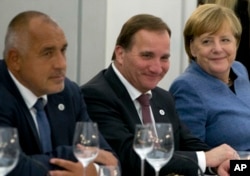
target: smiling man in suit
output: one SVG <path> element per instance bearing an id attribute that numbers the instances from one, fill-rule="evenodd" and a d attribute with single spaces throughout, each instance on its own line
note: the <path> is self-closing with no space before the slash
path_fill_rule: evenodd
<path id="1" fill-rule="evenodd" d="M 141 109 L 140 105 L 137 99 L 142 94 L 147 94 L 150 98 L 150 104 L 151 122 L 154 124 L 158 122 L 172 123 L 173 127 L 175 144 L 174 142 L 175 152 L 170 162 L 161 169 L 160 175 L 164 176 L 173 172 L 179 174 L 193 176 L 198 174 L 198 164 L 204 173 L 206 168 L 218 168 L 219 174 L 228 174 L 229 163 L 228 160 L 235 157 L 235 151 L 229 146 L 225 144 L 213 149 L 211 149 L 204 143 L 190 134 L 190 132 L 182 125 L 176 112 L 173 99 L 169 92 L 157 87 L 158 82 L 163 78 L 169 69 L 170 47 L 170 38 L 171 32 L 168 26 L 160 18 L 146 14 L 139 14 L 131 18 L 124 24 L 118 37 L 112 58 L 113 62 L 110 66 L 99 73 L 92 79 L 81 87 L 87 106 L 88 112 L 92 120 L 98 122 L 100 130 L 108 142 L 118 155 L 122 166 L 123 176 L 134 175 L 140 175 L 140 159 L 133 149 L 133 141 L 135 130 L 135 124 L 143 124 Z M 145 176 L 150 176 L 154 175 L 154 170 L 146 162 L 145 169 Z"/>
<path id="2" fill-rule="evenodd" d="M 29 176 L 44 176 L 49 174 L 53 176 L 65 175 L 70 176 L 83 176 L 83 167 L 76 159 L 73 154 L 72 147 L 73 137 L 75 125 L 77 121 L 90 121 L 89 117 L 86 110 L 86 106 L 78 85 L 69 80 L 65 76 L 67 64 L 65 55 L 67 47 L 67 42 L 63 30 L 46 14 L 36 11 L 25 11 L 13 18 L 8 27 L 5 40 L 4 59 L 0 61 L 0 82 L 1 88 L 0 95 L 1 99 L 0 104 L 0 126 L 8 126 L 17 128 L 18 132 L 21 151 L 18 164 L 8 175 L 13 176 L 18 176 L 22 175 Z M 106 165 L 117 165 L 117 158 L 113 155 L 112 150 L 101 136 L 100 145 L 100 151 L 94 162 Z M 40 122 L 37 111 L 39 111 L 35 105 L 38 99 L 42 100 L 44 123 L 40 126 Z M 87 170 L 88 175 L 95 175 L 96 173 L 94 166 L 92 162 Z M 46 125 L 47 129 L 44 131 L 40 131 Z M 43 134 L 48 134 L 45 138 Z"/>

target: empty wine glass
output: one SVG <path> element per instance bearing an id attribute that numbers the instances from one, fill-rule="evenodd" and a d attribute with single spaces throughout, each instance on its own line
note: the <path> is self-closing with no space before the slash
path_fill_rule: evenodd
<path id="1" fill-rule="evenodd" d="M 97 123 L 91 122 L 77 122 L 75 129 L 74 137 L 73 142 L 73 148 L 74 154 L 78 160 L 79 161 L 81 162 L 84 168 L 84 176 L 86 176 L 86 168 L 89 164 L 91 162 L 97 157 L 99 150 L 99 141 L 98 128 Z"/>
<path id="2" fill-rule="evenodd" d="M 103 165 L 99 166 L 99 169 L 98 176 L 121 176 L 121 174 L 118 166 L 110 166 Z"/>
<path id="3" fill-rule="evenodd" d="M 248 151 L 237 151 L 238 154 L 240 159 L 243 160 L 250 160 L 250 152 Z"/>
<path id="4" fill-rule="evenodd" d="M 0 127 L 0 175 L 3 176 L 9 173 L 16 165 L 18 161 L 19 157 L 20 150 L 19 147 L 18 135 L 17 130 L 16 128 L 8 127 Z"/>
<path id="5" fill-rule="evenodd" d="M 157 123 L 155 124 L 154 141 L 154 145 L 153 150 L 146 155 L 146 159 L 148 162 L 154 169 L 156 173 L 156 176 L 160 175 L 159 174 L 160 169 L 166 164 L 168 163 L 168 162 L 171 158 L 173 154 L 174 148 L 174 139 L 172 129 L 172 125 L 169 123 Z"/>
<path id="6" fill-rule="evenodd" d="M 141 160 L 141 176 L 144 176 L 144 164 L 147 153 L 149 153 L 153 148 L 153 129 L 151 124 L 141 125 L 142 124 L 137 124 L 136 127 L 134 139 L 133 144 L 133 148 L 135 151 L 139 156 Z"/>

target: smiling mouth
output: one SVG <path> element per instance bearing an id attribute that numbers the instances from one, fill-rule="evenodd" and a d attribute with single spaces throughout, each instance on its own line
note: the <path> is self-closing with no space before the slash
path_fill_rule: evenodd
<path id="1" fill-rule="evenodd" d="M 226 59 L 228 56 L 218 56 L 216 57 L 212 57 L 209 59 L 216 60 Z"/>
<path id="2" fill-rule="evenodd" d="M 225 60 L 227 58 L 225 57 L 222 57 L 218 58 L 211 58 L 210 60 L 214 61 L 221 60 Z"/>

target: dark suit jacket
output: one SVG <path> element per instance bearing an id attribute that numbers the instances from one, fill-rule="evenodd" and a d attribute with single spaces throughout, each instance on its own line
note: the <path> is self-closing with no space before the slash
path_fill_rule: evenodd
<path id="1" fill-rule="evenodd" d="M 49 164 L 49 158 L 55 157 L 77 161 L 73 154 L 71 146 L 73 141 L 73 135 L 76 121 L 88 121 L 90 120 L 86 110 L 86 106 L 79 88 L 79 86 L 67 79 L 65 81 L 65 87 L 63 91 L 56 94 L 48 95 L 48 102 L 45 108 L 47 113 L 51 129 L 52 143 L 54 151 L 46 155 L 42 154 L 41 147 L 37 131 L 33 120 L 29 110 L 26 105 L 19 91 L 8 73 L 5 62 L 0 59 L 0 98 L 1 96 L 0 105 L 0 126 L 9 126 L 18 128 L 20 146 L 22 151 L 17 167 L 8 175 L 19 176 L 23 175 L 28 176 L 45 176 L 48 169 L 54 169 L 56 168 Z M 102 137 L 100 143 L 101 148 L 111 151 L 111 149 L 104 139 Z M 58 108 L 59 104 L 63 104 L 65 108 L 63 111 Z"/>
<path id="2" fill-rule="evenodd" d="M 124 176 L 140 175 L 140 160 L 136 153 L 133 150 L 133 141 L 135 130 L 135 124 L 141 124 L 140 119 L 132 101 L 126 89 L 114 72 L 111 66 L 107 70 L 103 70 L 87 83 L 81 87 L 87 106 L 88 112 L 92 120 L 98 122 L 100 131 L 117 154 L 120 160 Z M 175 143 L 175 153 L 170 162 L 161 169 L 160 175 L 164 176 L 172 172 L 182 174 L 193 176 L 197 174 L 198 167 L 188 159 L 184 159 L 183 157 L 187 157 L 196 162 L 197 162 L 197 157 L 195 151 L 207 150 L 210 148 L 198 139 L 193 137 L 187 129 L 181 124 L 177 115 L 172 97 L 167 91 L 166 91 L 158 87 L 152 90 L 152 98 L 150 102 L 156 122 L 171 122 L 173 126 Z M 154 175 L 154 170 L 146 162 L 145 176 L 150 176 Z M 161 115 L 159 111 L 164 110 L 165 114 Z"/>

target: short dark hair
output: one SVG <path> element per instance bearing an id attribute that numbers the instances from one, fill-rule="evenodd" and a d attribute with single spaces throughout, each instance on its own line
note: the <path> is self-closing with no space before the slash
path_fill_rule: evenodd
<path id="1" fill-rule="evenodd" d="M 58 26 L 56 22 L 49 16 L 46 14 L 39 11 L 28 10 L 30 11 L 25 11 L 18 14 L 11 20 L 8 26 L 5 38 L 5 46 L 3 55 L 4 57 L 5 58 L 10 48 L 20 48 L 20 47 L 24 48 L 23 43 L 21 44 L 20 42 L 22 41 L 21 37 L 27 39 L 28 36 L 27 36 L 29 24 L 32 19 L 37 18 L 41 18 L 45 21 L 47 22 L 55 25 Z"/>
<path id="2" fill-rule="evenodd" d="M 129 49 L 131 46 L 133 39 L 134 34 L 140 30 L 144 29 L 150 31 L 157 31 L 166 30 L 168 33 L 170 37 L 171 35 L 171 31 L 167 24 L 160 18 L 149 14 L 139 14 L 130 18 L 123 26 L 117 39 L 116 44 L 117 45 L 119 45 L 126 49 Z M 113 52 L 112 60 L 115 60 L 115 55 Z"/>

